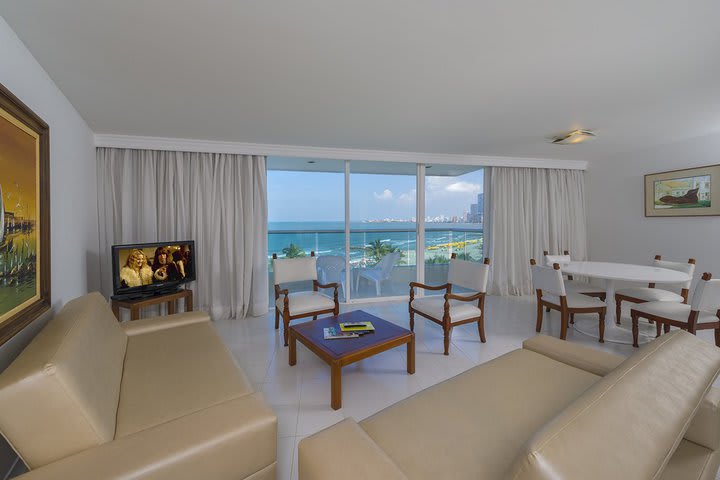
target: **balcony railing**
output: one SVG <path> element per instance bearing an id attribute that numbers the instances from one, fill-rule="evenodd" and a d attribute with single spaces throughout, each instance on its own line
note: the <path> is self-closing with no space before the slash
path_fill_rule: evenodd
<path id="1" fill-rule="evenodd" d="M 381 296 L 407 295 L 409 282 L 417 279 L 417 257 L 416 230 L 411 228 L 389 228 L 361 229 L 351 229 L 349 254 L 351 298 L 365 298 L 378 296 L 374 286 L 363 280 L 358 281 L 359 272 L 363 269 L 374 266 L 381 258 L 391 251 L 399 251 L 402 255 L 390 274 L 390 278 L 382 283 Z M 425 283 L 444 283 L 447 278 L 447 266 L 451 254 L 455 253 L 460 258 L 482 262 L 483 229 L 456 228 L 425 226 L 424 262 Z M 319 256 L 333 255 L 345 258 L 345 230 L 322 230 L 268 230 L 268 268 L 270 276 L 272 269 L 271 257 L 274 252 L 281 258 L 286 257 L 308 256 L 312 250 Z"/>

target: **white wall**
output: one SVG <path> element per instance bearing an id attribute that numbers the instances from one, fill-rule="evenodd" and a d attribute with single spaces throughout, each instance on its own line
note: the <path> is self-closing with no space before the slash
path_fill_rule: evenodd
<path id="1" fill-rule="evenodd" d="M 720 217 L 676 217 L 672 218 L 644 217 L 643 192 L 645 174 L 720 163 L 720 133 L 642 150 L 590 162 L 588 173 L 588 216 L 591 259 L 601 261 L 620 261 L 636 263 L 649 263 L 655 254 L 661 254 L 665 259 L 684 261 L 691 257 L 697 258 L 696 280 L 704 271 L 711 272 L 716 278 L 720 278 Z M 720 182 L 714 181 L 713 189 L 720 193 Z"/>
<path id="2" fill-rule="evenodd" d="M 7 24 L 0 16 L 0 82 L 45 121 L 49 126 L 50 142 L 51 224 L 51 288 L 53 311 L 69 300 L 99 286 L 97 208 L 95 156 L 93 133 L 84 121 Z M 47 315 L 36 321 L 0 348 L 0 370 L 4 369 L 24 347 L 47 319 Z M 8 463 L 14 458 L 4 445 L 0 445 L 0 477 L 4 476 Z"/>

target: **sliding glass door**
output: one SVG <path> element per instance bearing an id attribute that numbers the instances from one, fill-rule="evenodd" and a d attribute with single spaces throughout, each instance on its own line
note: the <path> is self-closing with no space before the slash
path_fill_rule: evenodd
<path id="1" fill-rule="evenodd" d="M 271 290 L 273 284 L 270 260 L 273 252 L 281 258 L 308 256 L 312 250 L 318 255 L 318 276 L 321 282 L 336 282 L 341 284 L 340 297 L 342 301 L 368 301 L 374 298 L 407 297 L 410 281 L 418 281 L 431 284 L 446 283 L 450 255 L 455 253 L 459 258 L 482 262 L 483 236 L 483 168 L 475 166 L 424 165 L 398 162 L 354 161 L 269 157 L 268 162 L 268 215 L 269 245 L 268 258 Z M 310 288 L 298 284 L 295 288 Z"/>
<path id="2" fill-rule="evenodd" d="M 272 303 L 274 299 L 271 258 L 274 253 L 280 258 L 308 257 L 313 251 L 318 257 L 318 278 L 321 283 L 341 283 L 339 293 L 341 301 L 346 301 L 345 274 L 345 162 L 334 160 L 312 160 L 274 157 L 268 159 L 268 257 Z M 297 288 L 309 289 L 312 285 L 296 285 Z"/>
<path id="3" fill-rule="evenodd" d="M 416 164 L 351 161 L 349 179 L 350 199 L 350 262 L 353 286 L 353 298 L 362 299 L 404 295 L 408 293 L 408 282 L 416 280 L 416 242 L 417 238 L 416 219 Z"/>
<path id="4" fill-rule="evenodd" d="M 426 165 L 425 170 L 425 240 L 424 259 L 425 283 L 436 285 L 446 283 L 450 256 L 454 254 L 460 259 L 479 262 L 483 260 L 484 185 L 484 176 L 482 167 L 441 165 Z M 429 291 L 425 294 L 441 293 Z"/>

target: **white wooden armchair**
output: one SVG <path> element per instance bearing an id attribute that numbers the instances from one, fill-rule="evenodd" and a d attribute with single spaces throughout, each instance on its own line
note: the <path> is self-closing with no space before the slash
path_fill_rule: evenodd
<path id="1" fill-rule="evenodd" d="M 279 318 L 282 314 L 283 324 L 284 345 L 288 347 L 288 330 L 290 321 L 302 318 L 311 317 L 315 320 L 319 314 L 329 313 L 337 316 L 339 312 L 338 289 L 338 283 L 320 284 L 317 279 L 316 255 L 311 251 L 311 257 L 284 259 L 278 259 L 276 254 L 273 254 L 273 262 L 275 297 L 275 329 L 279 329 Z M 281 289 L 281 284 L 311 280 L 313 284 L 313 290 L 290 293 L 288 289 Z M 332 298 L 320 292 L 319 289 L 330 289 L 334 289 L 334 293 Z"/>
<path id="2" fill-rule="evenodd" d="M 489 274 L 490 260 L 486 257 L 483 264 L 457 259 L 454 253 L 449 263 L 448 283 L 437 286 L 432 286 L 410 281 L 410 299 L 409 303 L 410 329 L 414 332 L 414 316 L 417 314 L 442 326 L 444 333 L 444 355 L 449 355 L 449 348 L 452 328 L 459 325 L 476 322 L 481 342 L 486 343 L 486 338 L 484 328 L 484 304 Z M 442 297 L 438 295 L 415 298 L 415 288 L 421 288 L 425 290 L 446 290 Z M 452 290 L 455 285 L 468 289 L 471 293 L 454 294 Z M 478 302 L 474 306 L 471 302 Z"/>

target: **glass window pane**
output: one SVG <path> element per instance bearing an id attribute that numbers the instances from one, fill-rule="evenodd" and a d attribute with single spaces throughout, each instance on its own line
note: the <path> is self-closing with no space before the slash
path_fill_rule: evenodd
<path id="1" fill-rule="evenodd" d="M 401 163 L 352 161 L 350 165 L 350 259 L 353 288 L 352 298 L 365 298 L 407 295 L 409 282 L 416 280 L 416 164 Z"/>
<path id="2" fill-rule="evenodd" d="M 484 172 L 482 168 L 469 166 L 427 165 L 425 172 L 425 284 L 438 285 L 447 283 L 449 257 L 454 253 L 461 259 L 479 262 L 483 260 Z M 425 294 L 442 294 L 443 292 L 426 291 Z"/>
<path id="3" fill-rule="evenodd" d="M 270 304 L 274 304 L 274 293 L 271 258 L 274 252 L 279 258 L 308 257 L 313 250 L 318 257 L 318 280 L 322 283 L 340 283 L 339 297 L 342 302 L 345 298 L 345 284 L 344 183 L 344 161 L 331 160 L 270 157 L 267 162 L 268 208 L 268 269 L 270 277 Z M 300 282 L 282 287 L 297 291 L 312 289 L 312 282 Z M 332 290 L 326 290 L 325 294 L 332 295 Z"/>

